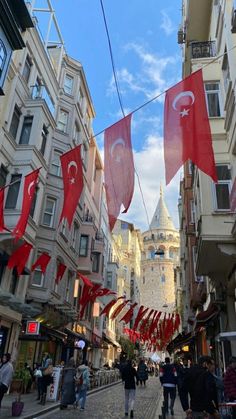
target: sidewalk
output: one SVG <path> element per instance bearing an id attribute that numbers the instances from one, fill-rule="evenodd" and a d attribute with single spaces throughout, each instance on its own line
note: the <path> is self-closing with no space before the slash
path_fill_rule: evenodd
<path id="1" fill-rule="evenodd" d="M 38 401 L 36 401 L 37 395 L 35 391 L 31 393 L 22 395 L 20 400 L 24 402 L 24 408 L 21 416 L 19 417 L 22 419 L 35 419 L 58 408 L 59 408 L 60 402 L 46 402 L 46 405 L 44 406 L 38 404 Z M 12 403 L 16 398 L 16 394 L 10 394 L 3 397 L 2 406 L 0 410 L 0 419 L 7 419 L 12 418 L 11 407 L 12 407 Z M 91 394 L 96 393 L 105 389 L 113 386 L 121 382 L 120 379 L 119 381 L 93 389 L 88 391 L 88 395 Z"/>

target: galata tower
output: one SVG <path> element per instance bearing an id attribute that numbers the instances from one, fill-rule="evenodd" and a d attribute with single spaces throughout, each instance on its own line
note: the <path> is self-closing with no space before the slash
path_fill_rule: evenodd
<path id="1" fill-rule="evenodd" d="M 174 269 L 179 263 L 179 233 L 176 229 L 170 216 L 164 200 L 162 188 L 160 188 L 160 197 L 148 231 L 142 232 L 143 244 L 143 251 L 141 265 L 140 292 L 140 304 L 164 312 L 172 312 L 175 308 L 175 292 Z"/>

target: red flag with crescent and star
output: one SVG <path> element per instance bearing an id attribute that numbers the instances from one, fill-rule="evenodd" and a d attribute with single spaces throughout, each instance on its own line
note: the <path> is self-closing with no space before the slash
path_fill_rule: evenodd
<path id="1" fill-rule="evenodd" d="M 187 77 L 167 91 L 165 99 L 164 120 L 164 151 L 166 180 L 166 184 L 168 184 L 186 160 L 190 159 L 198 168 L 213 179 L 217 183 L 217 178 L 210 126 L 207 110 L 203 80 L 202 70 L 199 70 Z"/>
<path id="2" fill-rule="evenodd" d="M 9 258 L 7 266 L 10 269 L 16 267 L 16 268 L 18 275 L 21 275 L 23 271 L 29 257 L 30 252 L 33 246 L 30 243 L 24 242 L 20 247 L 15 250 Z"/>
<path id="3" fill-rule="evenodd" d="M 62 169 L 64 189 L 64 198 L 63 207 L 60 218 L 59 225 L 63 218 L 67 220 L 69 227 L 70 227 L 83 189 L 83 175 L 81 153 L 81 145 L 80 145 L 65 153 L 60 157 Z"/>
<path id="4" fill-rule="evenodd" d="M 56 284 L 60 284 L 59 283 L 62 279 L 66 269 L 66 265 L 65 265 L 61 262 L 60 262 L 57 268 L 57 273 L 55 281 Z"/>
<path id="5" fill-rule="evenodd" d="M 47 253 L 42 253 L 38 258 L 34 264 L 33 264 L 31 268 L 31 272 L 33 272 L 34 271 L 36 267 L 40 267 L 41 270 L 44 275 L 46 271 L 46 269 L 48 264 L 51 259 L 51 256 Z"/>
<path id="6" fill-rule="evenodd" d="M 134 188 L 134 165 L 131 141 L 131 114 L 130 114 L 105 130 L 104 139 L 104 172 L 105 184 L 110 230 L 112 230 L 119 214 L 123 203 L 124 209 L 123 213 L 127 212 L 132 199 Z"/>
<path id="7" fill-rule="evenodd" d="M 23 201 L 22 205 L 21 214 L 19 219 L 12 233 L 15 237 L 17 240 L 23 236 L 24 235 L 28 220 L 35 193 L 35 190 L 37 183 L 40 169 L 41 168 L 37 169 L 25 176 L 24 183 Z"/>

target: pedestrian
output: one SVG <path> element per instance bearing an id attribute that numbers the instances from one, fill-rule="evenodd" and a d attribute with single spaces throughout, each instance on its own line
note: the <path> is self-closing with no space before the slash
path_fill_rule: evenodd
<path id="1" fill-rule="evenodd" d="M 235 401 L 236 399 L 236 357 L 232 356 L 229 360 L 229 365 L 226 371 L 224 378 L 224 386 L 225 396 L 228 402 L 229 401 Z M 236 418 L 236 408 L 233 408 L 233 418 Z"/>
<path id="2" fill-rule="evenodd" d="M 83 364 L 78 367 L 77 370 L 75 378 L 76 390 L 76 407 L 80 405 L 80 410 L 83 411 L 85 410 L 85 404 L 86 400 L 87 392 L 90 386 L 90 373 L 88 365 L 88 362 L 85 360 Z"/>
<path id="3" fill-rule="evenodd" d="M 184 403 L 184 404 L 188 403 L 188 395 L 183 389 L 183 386 L 184 378 L 189 369 L 188 363 L 188 359 L 183 357 L 182 362 L 183 363 L 179 363 L 177 369 L 176 367 L 177 375 L 177 383 L 178 393 L 180 398 L 181 404 Z M 187 400 L 185 401 L 184 402 L 185 397 Z"/>
<path id="4" fill-rule="evenodd" d="M 140 381 L 141 387 L 142 385 L 142 384 L 146 385 L 146 381 L 148 378 L 148 369 L 146 364 L 143 359 L 141 359 L 138 365 L 137 373 L 138 377 L 138 384 Z"/>
<path id="5" fill-rule="evenodd" d="M 186 374 L 183 381 L 183 392 L 190 395 L 190 404 L 185 396 L 181 401 L 182 407 L 186 414 L 187 418 L 198 419 L 202 419 L 208 417 L 214 418 L 216 419 L 220 417 L 217 409 L 216 392 L 216 384 L 213 376 L 210 371 L 214 362 L 214 361 L 209 355 L 200 357 L 197 365 L 192 366 Z"/>
<path id="6" fill-rule="evenodd" d="M 53 383 L 53 369 L 52 360 L 47 352 L 46 354 L 45 352 L 44 357 L 42 363 L 41 369 L 42 373 L 42 377 L 40 379 L 40 400 L 39 404 L 45 405 L 46 401 L 47 391 L 48 386 Z"/>
<path id="7" fill-rule="evenodd" d="M 134 417 L 134 406 L 136 387 L 136 383 L 138 379 L 137 371 L 136 370 L 133 365 L 131 360 L 128 360 L 125 366 L 123 367 L 122 372 L 122 381 L 124 382 L 125 394 L 125 416 L 128 416 L 129 412 L 129 406 L 130 408 L 130 417 Z"/>
<path id="8" fill-rule="evenodd" d="M 1 407 L 1 403 L 5 393 L 7 392 L 11 384 L 13 376 L 13 366 L 11 362 L 11 356 L 9 353 L 5 353 L 2 358 L 2 362 L 0 370 L 0 409 Z"/>
<path id="9" fill-rule="evenodd" d="M 37 399 L 35 400 L 40 400 L 41 394 L 40 384 L 40 380 L 42 377 L 42 371 L 39 363 L 36 363 L 34 366 L 34 372 L 33 372 L 35 380 L 35 383 L 37 391 Z"/>
<path id="10" fill-rule="evenodd" d="M 164 407 L 166 413 L 168 414 L 169 410 L 169 397 L 170 399 L 170 410 L 172 417 L 174 414 L 174 405 L 176 396 L 177 374 L 176 370 L 173 364 L 170 363 L 170 358 L 166 356 L 165 360 L 165 364 L 160 368 L 160 381 L 163 387 Z"/>
<path id="11" fill-rule="evenodd" d="M 76 370 L 75 368 L 74 357 L 70 358 L 67 365 L 63 368 L 62 377 L 62 394 L 60 408 L 61 410 L 67 408 L 68 405 L 74 405 L 75 401 L 75 380 Z"/>

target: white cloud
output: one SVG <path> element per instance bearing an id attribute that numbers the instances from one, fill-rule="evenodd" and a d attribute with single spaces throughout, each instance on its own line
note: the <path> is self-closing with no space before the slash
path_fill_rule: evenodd
<path id="1" fill-rule="evenodd" d="M 146 139 L 143 149 L 134 153 L 135 166 L 138 173 L 146 207 L 148 213 L 149 221 L 150 223 L 159 199 L 160 185 L 162 185 L 164 192 L 164 198 L 171 216 L 176 227 L 178 228 L 178 214 L 177 205 L 179 186 L 180 174 L 177 174 L 170 184 L 165 189 L 165 177 L 163 147 L 163 138 L 149 135 Z M 132 202 L 127 214 L 120 214 L 119 218 L 132 222 L 136 227 L 144 231 L 148 229 L 148 223 L 137 178 L 136 176 L 135 183 L 135 189 Z"/>
<path id="2" fill-rule="evenodd" d="M 162 22 L 160 26 L 168 36 L 172 34 L 175 30 L 175 27 L 170 17 L 167 13 L 167 12 L 163 10 L 161 11 L 162 17 Z"/>

